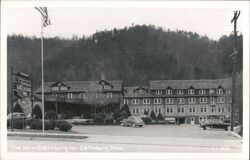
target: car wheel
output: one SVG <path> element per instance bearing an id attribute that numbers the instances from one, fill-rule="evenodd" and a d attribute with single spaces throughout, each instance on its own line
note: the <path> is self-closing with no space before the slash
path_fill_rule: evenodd
<path id="1" fill-rule="evenodd" d="M 207 130 L 211 128 L 210 126 L 206 126 L 204 127 L 206 131 Z"/>

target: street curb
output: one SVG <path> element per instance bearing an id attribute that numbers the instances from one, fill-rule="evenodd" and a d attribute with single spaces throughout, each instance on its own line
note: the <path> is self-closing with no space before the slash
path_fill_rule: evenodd
<path id="1" fill-rule="evenodd" d="M 88 138 L 88 136 L 84 136 L 79 134 L 66 134 L 50 133 L 40 133 L 24 132 L 26 133 L 22 132 L 9 132 L 8 131 L 7 136 L 12 137 L 34 137 L 49 138 L 65 138 L 80 139 L 84 139 Z"/>

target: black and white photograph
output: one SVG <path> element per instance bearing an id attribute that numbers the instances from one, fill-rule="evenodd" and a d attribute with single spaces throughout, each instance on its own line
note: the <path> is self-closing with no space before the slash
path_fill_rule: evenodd
<path id="1" fill-rule="evenodd" d="M 54 1 L 50 2 L 42 1 L 3 1 L 1 12 L 1 42 L 1 159 L 164 159 L 249 160 L 249 1 L 189 1 L 185 2 L 177 1 L 78 1 L 74 2 L 62 1 Z"/>

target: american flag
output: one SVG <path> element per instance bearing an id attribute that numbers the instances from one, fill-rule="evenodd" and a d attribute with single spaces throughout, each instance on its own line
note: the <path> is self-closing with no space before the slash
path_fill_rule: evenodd
<path id="1" fill-rule="evenodd" d="M 35 7 L 35 9 L 39 11 L 41 14 L 43 18 L 43 27 L 47 27 L 47 26 L 51 25 L 51 24 L 48 14 L 47 7 Z"/>

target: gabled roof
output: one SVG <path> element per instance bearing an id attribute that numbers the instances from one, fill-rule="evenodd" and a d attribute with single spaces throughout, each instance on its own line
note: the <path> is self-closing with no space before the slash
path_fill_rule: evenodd
<path id="1" fill-rule="evenodd" d="M 98 90 L 98 86 L 100 81 L 67 81 L 62 83 L 70 87 L 68 90 L 64 91 L 59 91 L 62 92 L 97 92 Z M 122 91 L 122 81 L 107 81 L 107 83 L 112 85 L 113 87 L 109 90 L 112 91 Z M 44 85 L 44 93 L 50 93 L 52 92 L 51 87 L 52 85 L 56 83 L 57 82 L 45 82 Z M 41 93 L 41 85 L 36 91 L 36 93 Z"/>
<path id="2" fill-rule="evenodd" d="M 195 89 L 208 89 L 217 88 L 220 86 L 224 88 L 231 88 L 232 81 L 231 80 L 231 79 L 209 79 L 204 80 L 154 80 L 150 81 L 150 89 L 153 90 L 160 90 L 165 89 L 169 86 L 171 86 L 172 89 L 187 89 L 191 87 L 191 86 Z"/>
<path id="3" fill-rule="evenodd" d="M 124 87 L 125 92 L 126 91 L 124 95 L 124 98 L 141 97 L 149 97 L 153 95 L 151 94 L 149 86 L 133 86 L 131 87 Z M 147 93 L 143 94 L 143 93 L 136 94 L 135 91 L 141 88 L 147 90 Z"/>

